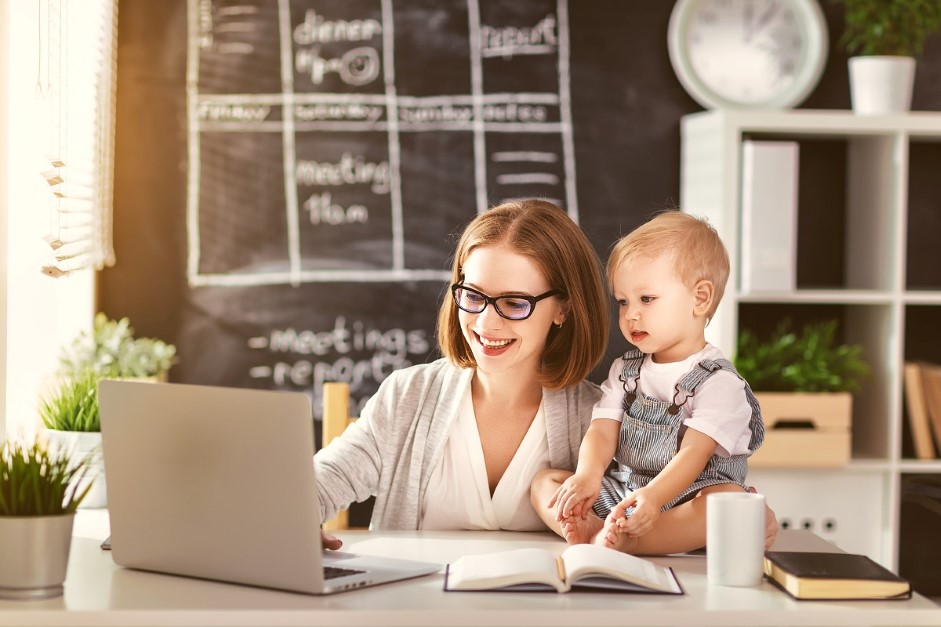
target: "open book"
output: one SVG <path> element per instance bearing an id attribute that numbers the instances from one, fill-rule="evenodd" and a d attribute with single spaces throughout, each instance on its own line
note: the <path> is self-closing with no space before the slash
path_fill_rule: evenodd
<path id="1" fill-rule="evenodd" d="M 544 590 L 564 592 L 574 589 L 614 590 L 649 593 L 684 594 L 672 569 L 659 566 L 647 560 L 595 545 L 582 544 L 568 547 L 559 557 L 544 549 L 529 548 L 477 555 L 467 555 L 447 565 L 444 589 L 450 591 L 507 590 L 514 591 Z"/>

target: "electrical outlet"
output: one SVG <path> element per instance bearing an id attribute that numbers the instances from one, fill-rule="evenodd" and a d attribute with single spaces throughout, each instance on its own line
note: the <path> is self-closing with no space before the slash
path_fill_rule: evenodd
<path id="1" fill-rule="evenodd" d="M 775 512 L 782 529 L 801 529 L 808 530 L 829 541 L 845 551 L 870 555 L 877 559 L 881 559 L 883 530 L 887 524 L 884 504 L 886 499 L 882 477 L 876 473 L 837 471 L 822 469 L 789 469 L 785 470 L 757 469 L 749 472 L 748 483 L 766 496 L 768 504 Z"/>

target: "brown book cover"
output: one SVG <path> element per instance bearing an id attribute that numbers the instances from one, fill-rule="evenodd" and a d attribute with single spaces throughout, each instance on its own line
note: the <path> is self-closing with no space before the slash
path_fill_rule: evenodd
<path id="1" fill-rule="evenodd" d="M 865 555 L 835 552 L 766 552 L 764 567 L 766 576 L 796 599 L 827 599 L 832 600 L 847 599 L 906 599 L 911 597 L 912 592 L 910 583 L 874 561 Z"/>
<path id="2" fill-rule="evenodd" d="M 932 437 L 925 397 L 924 383 L 922 378 L 921 365 L 915 362 L 905 362 L 904 367 L 905 401 L 915 449 L 916 459 L 935 459 L 935 449 Z"/>
<path id="3" fill-rule="evenodd" d="M 931 363 L 921 363 L 921 370 L 926 409 L 934 432 L 935 440 L 936 445 L 941 449 L 941 366 Z"/>

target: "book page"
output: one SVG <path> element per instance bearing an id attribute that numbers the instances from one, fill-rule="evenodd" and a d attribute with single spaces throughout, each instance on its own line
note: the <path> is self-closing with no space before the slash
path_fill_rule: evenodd
<path id="1" fill-rule="evenodd" d="M 574 585 L 589 576 L 594 581 L 593 575 L 604 575 L 622 580 L 654 591 L 682 593 L 682 589 L 670 569 L 659 566 L 650 561 L 600 546 L 584 544 L 571 546 L 563 553 L 569 585 Z"/>
<path id="2" fill-rule="evenodd" d="M 558 575 L 558 564 L 555 556 L 543 549 L 528 548 L 484 554 L 463 556 L 448 566 L 447 590 L 476 590 L 500 588 L 525 583 L 540 583 L 560 591 L 565 589 Z"/>

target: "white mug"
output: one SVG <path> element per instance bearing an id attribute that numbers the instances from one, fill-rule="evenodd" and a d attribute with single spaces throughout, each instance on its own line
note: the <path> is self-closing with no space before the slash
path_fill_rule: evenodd
<path id="1" fill-rule="evenodd" d="M 710 493 L 707 497 L 707 579 L 710 584 L 729 586 L 756 586 L 761 582 L 763 574 L 764 540 L 765 534 L 765 495 L 743 492 Z"/>

